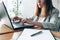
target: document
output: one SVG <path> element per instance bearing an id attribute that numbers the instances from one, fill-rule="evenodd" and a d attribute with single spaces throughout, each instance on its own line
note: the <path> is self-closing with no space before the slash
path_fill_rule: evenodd
<path id="1" fill-rule="evenodd" d="M 17 40 L 55 40 L 53 36 L 50 31 L 51 30 L 43 30 L 31 29 L 24 29 L 23 33 L 21 34 Z M 32 35 L 33 35 L 33 36 L 32 37 Z"/>

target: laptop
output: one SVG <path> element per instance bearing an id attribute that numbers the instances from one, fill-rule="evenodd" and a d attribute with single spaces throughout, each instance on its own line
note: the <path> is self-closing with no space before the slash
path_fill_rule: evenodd
<path id="1" fill-rule="evenodd" d="M 5 5 L 3 1 L 1 4 L 0 2 L 0 12 L 1 20 L 4 22 L 2 23 L 8 26 L 8 27 L 15 30 L 17 29 L 30 28 L 34 26 L 31 24 L 24 23 L 24 24 L 21 22 L 16 22 L 18 23 L 14 22 L 13 23 L 13 19 L 12 21 L 9 15 Z M 19 21 L 18 19 L 17 21 Z"/>

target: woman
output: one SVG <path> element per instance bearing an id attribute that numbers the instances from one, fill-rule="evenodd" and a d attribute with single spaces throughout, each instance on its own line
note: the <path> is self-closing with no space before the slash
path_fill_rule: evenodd
<path id="1" fill-rule="evenodd" d="M 29 18 L 23 19 L 24 18 L 15 17 L 13 18 L 17 20 L 17 19 L 22 21 L 23 23 L 27 23 L 35 25 L 35 27 L 40 27 L 41 30 L 43 28 L 44 29 L 57 30 L 57 32 L 59 27 L 57 22 L 58 18 L 59 11 L 55 8 L 53 7 L 52 2 L 51 0 L 37 0 L 35 12 L 35 15 L 31 18 L 27 19 Z"/>

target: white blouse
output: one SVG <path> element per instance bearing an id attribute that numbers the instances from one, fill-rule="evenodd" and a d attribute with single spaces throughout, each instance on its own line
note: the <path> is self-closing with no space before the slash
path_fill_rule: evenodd
<path id="1" fill-rule="evenodd" d="M 46 17 L 43 18 L 41 17 L 40 16 L 38 22 L 42 22 L 41 23 L 45 20 Z"/>
<path id="2" fill-rule="evenodd" d="M 42 23 L 43 21 L 44 23 L 45 17 L 44 18 L 40 17 L 39 17 L 36 16 L 33 21 L 36 21 L 37 20 L 37 21 Z M 35 26 L 33 27 L 37 27 L 39 26 Z M 38 21 L 37 19 L 38 18 Z"/>

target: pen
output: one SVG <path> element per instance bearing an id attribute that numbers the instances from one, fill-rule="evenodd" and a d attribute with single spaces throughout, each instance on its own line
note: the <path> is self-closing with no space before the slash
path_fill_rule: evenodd
<path id="1" fill-rule="evenodd" d="M 39 32 L 32 34 L 31 37 L 35 36 L 42 33 L 42 31 L 39 31 Z"/>

